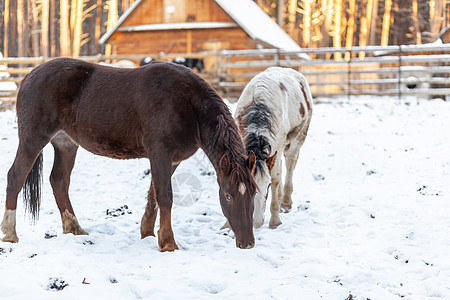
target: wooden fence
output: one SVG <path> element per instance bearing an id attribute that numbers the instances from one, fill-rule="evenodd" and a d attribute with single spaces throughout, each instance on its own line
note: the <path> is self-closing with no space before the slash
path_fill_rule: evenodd
<path id="1" fill-rule="evenodd" d="M 15 57 L 10 57 L 8 58 L 0 58 L 0 83 L 15 83 L 17 87 L 26 74 L 30 72 L 34 67 L 47 61 L 54 59 L 55 58 L 33 57 L 27 57 L 23 58 Z M 139 54 L 135 55 L 112 55 L 80 56 L 78 59 L 97 63 L 102 62 L 112 62 L 122 60 L 128 60 L 136 62 L 140 62 L 144 58 L 150 56 L 147 54 Z M 182 53 L 166 54 L 163 53 L 153 57 L 155 60 L 162 61 L 172 61 L 178 57 L 185 57 L 217 60 L 218 51 L 210 52 L 212 51 L 187 54 Z M 17 93 L 17 89 L 2 89 L 2 85 L 0 84 L 0 102 L 15 102 Z M 214 65 L 214 70 L 205 72 L 204 75 L 209 82 L 214 82 L 216 70 Z"/>
<path id="2" fill-rule="evenodd" d="M 448 97 L 450 93 L 450 44 L 441 45 L 427 44 L 429 45 L 397 46 L 380 47 L 376 46 L 363 48 L 357 47 L 350 49 L 321 48 L 317 49 L 305 49 L 300 52 L 291 52 L 273 49 L 232 51 L 222 51 L 218 54 L 217 87 L 221 92 L 227 95 L 239 95 L 247 82 L 255 75 L 268 67 L 274 66 L 289 67 L 296 69 L 303 73 L 309 82 L 314 97 L 323 96 L 379 95 L 394 95 L 401 97 L 406 95 Z M 301 53 L 306 53 L 312 58 L 308 62 L 297 57 Z M 333 59 L 339 55 L 343 56 L 341 60 Z"/>
<path id="3" fill-rule="evenodd" d="M 270 66 L 290 67 L 298 70 L 305 75 L 310 85 L 314 97 L 324 96 L 328 97 L 339 96 L 366 95 L 385 95 L 402 97 L 408 95 L 427 97 L 439 97 L 450 100 L 450 44 L 441 45 L 429 44 L 427 45 L 395 46 L 382 47 L 372 46 L 361 48 L 357 47 L 350 49 L 321 48 L 317 49 L 304 49 L 300 52 L 287 51 L 272 49 L 208 52 L 192 54 L 179 54 L 161 55 L 153 58 L 162 61 L 169 61 L 181 56 L 185 57 L 207 59 L 217 63 L 208 63 L 209 69 L 200 74 L 215 87 L 223 97 L 234 99 L 238 97 L 249 80 L 255 75 Z M 5 65 L 0 71 L 0 82 L 8 82 L 18 84 L 33 67 L 46 61 L 42 56 L 35 58 L 6 58 L 0 59 L 0 66 Z M 148 55 L 136 55 L 87 56 L 78 58 L 94 62 L 124 60 L 139 61 Z M 15 101 L 16 90 L 0 90 L 0 102 Z M 306 53 L 310 56 L 310 60 L 301 59 L 298 55 Z M 342 59 L 338 60 L 341 55 Z"/>

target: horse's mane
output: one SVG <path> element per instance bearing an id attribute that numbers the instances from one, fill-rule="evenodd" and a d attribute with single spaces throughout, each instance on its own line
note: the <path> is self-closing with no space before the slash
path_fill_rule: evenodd
<path id="1" fill-rule="evenodd" d="M 264 135 L 258 135 L 254 133 L 250 133 L 246 135 L 245 142 L 246 147 L 248 154 L 252 150 L 255 154 L 256 158 L 255 173 L 261 172 L 264 163 L 270 156 L 272 148 L 267 139 Z"/>
<path id="2" fill-rule="evenodd" d="M 261 172 L 264 161 L 270 157 L 272 148 L 270 142 L 274 137 L 274 130 L 273 126 L 275 121 L 269 108 L 264 102 L 257 102 L 253 96 L 252 103 L 243 109 L 238 118 L 240 126 L 244 129 L 241 129 L 243 136 L 243 138 L 247 152 L 254 151 L 256 158 L 256 172 Z"/>
<path id="3" fill-rule="evenodd" d="M 246 161 L 247 155 L 240 136 L 239 132 L 228 108 L 221 100 L 222 105 L 220 105 L 224 112 L 217 116 L 217 126 L 213 138 L 212 147 L 215 149 L 223 148 L 222 156 L 227 155 L 229 159 L 232 169 L 229 179 L 233 186 L 237 186 L 241 183 L 244 183 L 249 190 L 252 196 L 257 187 L 247 167 Z"/>

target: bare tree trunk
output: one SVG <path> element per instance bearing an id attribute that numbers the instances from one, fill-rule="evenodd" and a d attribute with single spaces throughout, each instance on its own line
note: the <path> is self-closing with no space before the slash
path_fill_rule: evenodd
<path id="1" fill-rule="evenodd" d="M 73 38 L 73 48 L 72 52 L 74 57 L 76 57 L 80 55 L 81 42 L 82 36 L 82 31 L 83 11 L 83 0 L 77 0 L 74 29 Z"/>
<path id="2" fill-rule="evenodd" d="M 4 44 L 4 18 L 5 6 L 4 8 L 5 1 L 3 0 L 1 1 L 0 2 L 0 56 L 2 56 Z"/>
<path id="3" fill-rule="evenodd" d="M 297 0 L 289 0 L 289 15 L 288 34 L 292 37 L 294 37 L 296 24 L 297 5 Z"/>
<path id="4" fill-rule="evenodd" d="M 342 6 L 342 0 L 335 0 L 335 6 L 334 11 L 335 15 L 334 16 L 333 37 L 333 44 L 334 48 L 339 49 L 341 48 L 341 26 Z M 338 61 L 342 59 L 342 54 L 337 52 L 334 55 L 334 59 Z"/>
<path id="5" fill-rule="evenodd" d="M 416 44 L 422 44 L 421 39 L 421 34 L 419 22 L 418 17 L 418 5 L 417 0 L 413 0 L 412 4 L 413 16 L 415 30 L 416 36 Z"/>
<path id="6" fill-rule="evenodd" d="M 86 54 L 89 55 L 94 55 L 95 53 L 96 48 L 95 33 L 95 12 L 92 13 L 92 14 L 88 16 L 89 20 L 88 21 L 88 30 L 87 34 L 88 34 L 87 50 Z M 96 0 L 89 0 L 88 5 L 88 6 L 96 8 Z"/>
<path id="7" fill-rule="evenodd" d="M 49 55 L 49 0 L 42 0 L 42 6 L 41 27 L 41 40 L 42 54 L 46 59 Z"/>
<path id="8" fill-rule="evenodd" d="M 389 41 L 389 32 L 390 28 L 391 12 L 392 0 L 385 0 L 385 9 L 383 19 L 382 33 L 381 40 L 381 46 L 387 46 Z M 414 0 L 412 1 L 416 1 L 418 0 Z"/>
<path id="9" fill-rule="evenodd" d="M 37 58 L 40 54 L 39 39 L 39 32 L 38 28 L 39 18 L 39 11 L 37 5 L 36 0 L 29 0 L 29 6 L 31 10 L 32 20 L 32 44 L 33 56 Z"/>
<path id="10" fill-rule="evenodd" d="M 371 19 L 373 7 L 373 0 L 367 0 L 366 10 L 366 14 L 361 16 L 361 23 L 360 40 L 360 44 L 359 42 L 360 47 L 366 47 L 367 45 L 369 34 L 370 29 L 369 24 L 371 23 Z M 365 58 L 365 52 L 361 51 L 359 55 L 360 60 Z"/>
<path id="11" fill-rule="evenodd" d="M 18 50 L 18 56 L 20 57 L 24 57 L 25 55 L 24 47 L 23 47 L 25 43 L 24 36 L 24 26 L 25 22 L 23 17 L 24 15 L 24 0 L 17 0 L 17 30 Z"/>
<path id="12" fill-rule="evenodd" d="M 17 56 L 18 52 L 17 29 L 17 1 L 9 1 L 9 41 L 8 43 L 9 47 L 8 52 L 10 57 L 13 56 Z"/>
<path id="13" fill-rule="evenodd" d="M 70 15 L 70 19 L 69 23 L 70 27 L 70 46 L 72 52 L 73 50 L 74 32 L 75 28 L 76 12 L 77 8 L 76 8 L 78 1 L 79 0 L 71 0 Z"/>
<path id="14" fill-rule="evenodd" d="M 346 47 L 347 49 L 351 49 L 353 45 L 353 39 L 355 20 L 356 8 L 355 4 L 355 0 L 349 0 L 349 10 L 348 8 L 349 13 L 349 17 L 347 27 L 346 43 Z M 345 54 L 345 58 L 346 60 L 350 60 L 350 54 L 351 53 L 347 52 Z"/>
<path id="15" fill-rule="evenodd" d="M 302 46 L 306 48 L 310 46 L 311 38 L 311 20 L 312 8 L 313 0 L 302 0 L 303 4 L 303 39 Z"/>
<path id="16" fill-rule="evenodd" d="M 56 54 L 56 22 L 57 24 L 56 15 L 56 1 L 54 0 L 50 0 L 50 56 L 55 58 Z"/>
<path id="17" fill-rule="evenodd" d="M 9 45 L 8 41 L 9 35 L 8 29 L 9 31 L 9 0 L 5 0 L 4 22 L 4 51 L 3 55 L 4 57 L 8 57 L 8 49 Z"/>
<path id="18" fill-rule="evenodd" d="M 60 0 L 60 45 L 61 51 L 60 55 L 63 56 L 71 56 L 70 38 L 69 19 L 69 5 L 68 0 Z"/>
<path id="19" fill-rule="evenodd" d="M 378 11 L 378 1 L 380 0 L 373 0 L 373 7 L 371 20 L 372 21 L 367 23 L 370 24 L 370 28 L 369 32 L 370 36 L 369 41 L 369 45 L 376 45 L 376 36 L 377 32 L 376 27 L 377 29 Z"/>
<path id="20" fill-rule="evenodd" d="M 324 18 L 323 24 L 322 26 L 323 38 L 321 46 L 325 47 L 329 47 L 330 45 L 330 33 L 332 29 L 332 18 L 333 0 L 323 0 L 321 10 L 322 10 L 322 14 Z"/>
<path id="21" fill-rule="evenodd" d="M 443 20 L 443 5 L 444 5 L 443 1 L 437 0 L 439 1 L 431 0 L 430 1 L 429 7 L 430 11 L 430 32 L 433 34 L 437 34 L 440 32 L 442 20 Z"/>
<path id="22" fill-rule="evenodd" d="M 278 0 L 278 4 L 277 9 L 278 7 L 277 16 L 277 22 L 280 27 L 283 28 L 284 24 L 284 20 L 283 15 L 285 1 L 283 0 Z"/>
<path id="23" fill-rule="evenodd" d="M 99 54 L 100 52 L 100 47 L 99 40 L 101 36 L 101 26 L 102 8 L 102 0 L 97 0 L 97 10 L 95 26 L 95 37 L 96 49 L 96 53 Z"/>
<path id="24" fill-rule="evenodd" d="M 118 9 L 117 0 L 109 0 L 109 7 L 107 25 L 107 32 L 111 30 L 112 30 L 118 19 L 118 12 L 117 14 Z M 110 55 L 112 51 L 111 46 L 110 44 L 107 44 L 105 48 L 105 55 Z"/>

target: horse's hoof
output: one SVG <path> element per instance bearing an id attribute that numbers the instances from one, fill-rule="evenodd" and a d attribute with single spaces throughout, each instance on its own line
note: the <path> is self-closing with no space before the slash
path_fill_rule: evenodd
<path id="1" fill-rule="evenodd" d="M 154 232 L 141 232 L 141 239 L 143 239 L 149 236 L 151 236 L 155 237 L 155 236 Z"/>
<path id="2" fill-rule="evenodd" d="M 62 222 L 63 232 L 64 234 L 71 233 L 75 235 L 89 235 L 86 231 L 81 228 L 76 217 L 71 213 L 67 210 L 65 210 L 62 216 Z"/>
<path id="3" fill-rule="evenodd" d="M 172 243 L 174 244 L 168 244 L 161 248 L 160 246 L 160 252 L 172 252 L 176 250 L 180 250 L 179 249 L 176 243 Z"/>
<path id="4" fill-rule="evenodd" d="M 63 234 L 70 234 L 70 233 L 74 235 L 88 235 L 88 232 L 87 232 L 80 227 L 73 227 L 75 228 L 71 228 L 67 229 L 68 228 L 63 229 Z"/>
<path id="5" fill-rule="evenodd" d="M 14 235 L 6 235 L 3 239 L 2 237 L 2 242 L 17 243 L 19 240 L 16 234 L 12 234 Z"/>
<path id="6" fill-rule="evenodd" d="M 87 231 L 83 230 L 81 227 L 75 231 L 74 235 L 89 235 Z"/>
<path id="7" fill-rule="evenodd" d="M 269 228 L 271 229 L 275 229 L 280 225 L 283 223 L 279 220 L 275 221 L 271 220 L 269 223 Z"/>
<path id="8" fill-rule="evenodd" d="M 290 212 L 292 208 L 292 204 L 287 205 L 282 203 L 280 205 L 280 211 L 283 213 L 288 213 Z"/>

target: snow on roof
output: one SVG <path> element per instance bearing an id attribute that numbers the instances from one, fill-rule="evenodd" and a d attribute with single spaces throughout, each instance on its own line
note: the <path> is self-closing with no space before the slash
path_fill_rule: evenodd
<path id="1" fill-rule="evenodd" d="M 300 51 L 301 49 L 299 45 L 280 27 L 254 2 L 250 0 L 213 0 L 252 38 L 253 39 L 258 40 L 279 49 L 290 51 Z M 136 0 L 133 4 L 119 19 L 113 29 L 103 35 L 100 40 L 100 44 L 104 44 L 109 38 L 119 27 L 123 22 L 131 13 L 143 0 Z M 136 30 L 142 30 L 146 25 L 141 25 L 139 26 L 134 26 Z M 306 54 L 300 54 L 299 56 L 305 59 L 310 59 Z M 128 28 L 129 30 L 134 28 Z"/>
<path id="2" fill-rule="evenodd" d="M 215 2 L 221 6 L 229 15 L 235 21 L 241 26 L 252 39 L 259 40 L 279 49 L 290 51 L 300 51 L 301 49 L 299 45 L 280 27 L 253 1 L 249 0 L 215 0 Z M 305 53 L 305 58 L 308 57 Z"/>

